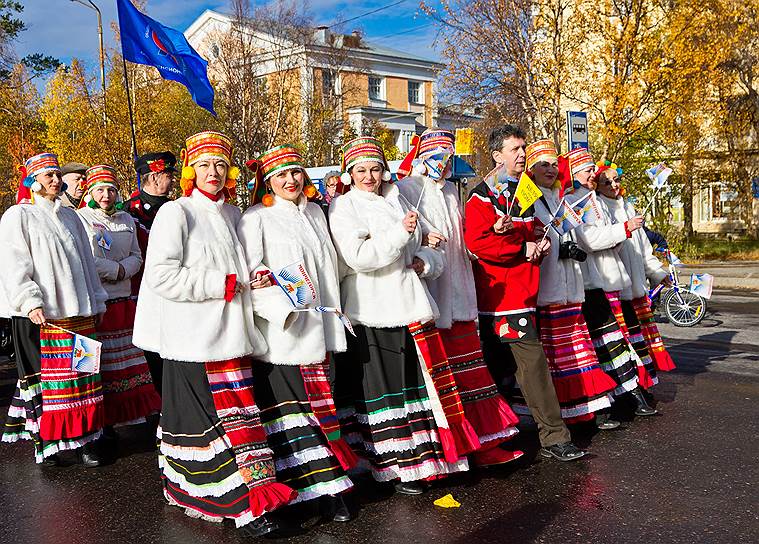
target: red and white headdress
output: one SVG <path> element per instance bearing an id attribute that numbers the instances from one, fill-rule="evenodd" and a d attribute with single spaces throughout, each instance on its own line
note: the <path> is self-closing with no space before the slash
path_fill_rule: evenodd
<path id="1" fill-rule="evenodd" d="M 285 144 L 268 149 L 257 158 L 246 162 L 246 166 L 254 172 L 255 178 L 248 183 L 248 188 L 252 192 L 251 205 L 261 202 L 266 206 L 271 206 L 274 202 L 273 197 L 268 193 L 265 181 L 279 172 L 294 169 L 302 170 L 305 180 L 303 192 L 308 199 L 314 197 L 318 191 L 311 181 L 305 170 L 300 152 L 290 144 Z"/>
<path id="2" fill-rule="evenodd" d="M 52 153 L 46 152 L 34 156 L 26 160 L 24 165 L 20 169 L 21 176 L 16 201 L 17 204 L 27 204 L 33 202 L 33 193 L 41 191 L 42 185 L 34 179 L 40 174 L 51 171 L 61 172 L 57 156 Z"/>
<path id="3" fill-rule="evenodd" d="M 118 180 L 114 168 L 108 165 L 96 165 L 87 169 L 86 174 L 85 189 L 86 193 L 80 204 L 80 208 L 86 205 L 92 208 L 98 207 L 92 196 L 92 192 L 95 188 L 104 186 L 111 187 L 118 192 L 119 188 Z"/>
<path id="4" fill-rule="evenodd" d="M 349 173 L 350 169 L 359 164 L 370 162 L 377 162 L 384 166 L 384 170 L 382 177 L 383 181 L 390 181 L 392 176 L 380 141 L 375 138 L 371 137 L 362 136 L 349 141 L 343 146 L 342 170 L 341 181 L 346 185 L 353 183 Z"/>
<path id="5" fill-rule="evenodd" d="M 397 175 L 399 180 L 408 177 L 414 169 L 414 162 L 418 159 L 423 160 L 430 155 L 443 152 L 452 155 L 455 153 L 455 137 L 452 132 L 444 129 L 431 128 L 424 131 L 421 136 L 414 136 L 411 142 L 411 149 L 399 166 Z M 420 163 L 419 175 L 424 175 L 427 169 Z"/>
<path id="6" fill-rule="evenodd" d="M 192 165 L 202 160 L 213 159 L 223 160 L 229 167 L 224 189 L 226 198 L 230 198 L 234 196 L 237 178 L 241 175 L 239 169 L 232 165 L 232 154 L 233 146 L 230 138 L 221 133 L 213 131 L 204 131 L 188 137 L 184 148 L 179 155 L 183 166 L 181 173 L 180 185 L 184 196 L 190 196 L 195 186 L 196 173 Z"/>
<path id="7" fill-rule="evenodd" d="M 558 156 L 556 147 L 552 139 L 540 139 L 526 146 L 526 166 L 528 170 L 540 162 L 545 161 L 549 162 L 558 160 Z"/>

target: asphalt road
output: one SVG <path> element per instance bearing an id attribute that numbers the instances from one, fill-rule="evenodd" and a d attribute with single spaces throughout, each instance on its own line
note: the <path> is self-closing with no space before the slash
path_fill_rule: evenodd
<path id="1" fill-rule="evenodd" d="M 709 313 L 700 326 L 688 330 L 660 324 L 665 341 L 678 365 L 678 370 L 663 377 L 655 393 L 662 416 L 626 422 L 625 429 L 596 435 L 586 429 L 575 430 L 575 439 L 590 449 L 593 455 L 577 463 L 564 464 L 536 459 L 536 435 L 527 427 L 518 438 L 529 455 L 518 467 L 473 472 L 438 484 L 420 497 L 397 496 L 363 481 L 355 497 L 361 508 L 357 519 L 349 524 L 321 523 L 314 516 L 305 520 L 310 532 L 287 540 L 296 544 L 399 543 L 472 544 L 489 543 L 580 543 L 759 542 L 759 464 L 756 460 L 757 406 L 759 391 L 759 293 L 716 290 Z M 34 465 L 30 444 L 0 444 L 0 542 L 37 544 L 223 543 L 240 541 L 234 529 L 188 518 L 161 497 L 156 457 L 146 425 L 125 431 L 115 462 L 91 471 L 76 465 L 51 470 Z M 0 363 L 0 405 L 7 405 L 13 380 L 11 366 Z M 432 502 L 449 492 L 462 504 L 458 509 L 441 509 Z"/>

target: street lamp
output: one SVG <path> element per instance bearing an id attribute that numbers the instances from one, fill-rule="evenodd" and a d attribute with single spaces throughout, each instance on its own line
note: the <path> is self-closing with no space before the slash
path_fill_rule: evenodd
<path id="1" fill-rule="evenodd" d="M 102 21 L 101 11 L 92 0 L 71 0 L 69 1 L 78 3 L 88 8 L 95 10 L 97 14 L 98 25 L 99 47 L 100 68 L 101 74 L 101 83 L 103 95 L 103 119 L 104 127 L 107 123 L 106 106 L 106 93 L 105 70 L 104 61 L 105 63 L 104 47 Z"/>

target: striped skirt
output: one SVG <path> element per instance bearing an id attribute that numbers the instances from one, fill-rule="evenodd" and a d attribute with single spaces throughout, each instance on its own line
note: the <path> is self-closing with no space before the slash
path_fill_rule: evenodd
<path id="1" fill-rule="evenodd" d="M 642 333 L 647 345 L 655 367 L 658 371 L 667 372 L 675 369 L 675 363 L 665 348 L 651 309 L 649 297 L 645 296 L 640 298 L 634 299 L 631 302 L 641 326 Z"/>
<path id="2" fill-rule="evenodd" d="M 611 405 L 610 392 L 616 388 L 616 384 L 600 367 L 582 312 L 582 304 L 551 305 L 538 308 L 538 328 L 553 382 L 561 409 L 561 417 L 570 422 L 574 422 L 592 419 L 595 411 L 607 408 Z"/>
<path id="3" fill-rule="evenodd" d="M 348 336 L 348 352 L 335 355 L 335 402 L 344 437 L 359 456 L 377 481 L 414 481 L 469 469 L 466 457 L 452 463 L 446 461 L 435 421 L 431 400 L 417 354 L 416 346 L 407 327 L 375 328 L 358 325 L 355 329 L 356 337 Z"/>
<path id="4" fill-rule="evenodd" d="M 318 418 L 307 391 L 302 367 L 297 365 L 276 365 L 256 360 L 253 365 L 255 395 L 269 446 L 274 453 L 277 480 L 296 490 L 299 494 L 293 503 L 314 499 L 324 495 L 336 495 L 350 489 L 353 485 L 332 448 L 330 441 Z M 329 385 L 325 374 L 324 381 Z"/>
<path id="5" fill-rule="evenodd" d="M 650 355 L 650 351 L 645 341 L 641 331 L 641 327 L 631 302 L 622 300 L 621 305 L 624 319 L 628 332 L 628 340 L 635 351 L 637 356 L 637 368 L 639 385 L 645 389 L 649 389 L 658 383 L 657 371 Z"/>
<path id="6" fill-rule="evenodd" d="M 100 437 L 104 417 L 102 387 L 99 374 L 80 374 L 67 369 L 70 357 L 60 357 L 61 342 L 55 338 L 63 333 L 54 327 L 42 327 L 35 325 L 27 318 L 12 317 L 12 328 L 19 379 L 8 413 L 2 441 L 12 443 L 25 438 L 34 442 L 36 463 L 41 463 L 44 459 L 62 451 L 75 449 Z M 74 318 L 50 321 L 51 325 L 91 337 L 95 337 L 94 318 Z"/>
<path id="7" fill-rule="evenodd" d="M 466 417 L 474 430 L 484 451 L 512 437 L 518 432 L 516 426 L 519 420 L 503 397 L 499 393 L 492 377 L 484 361 L 476 323 L 472 322 L 454 322 L 450 329 L 439 329 L 440 334 L 459 393 Z"/>
<path id="8" fill-rule="evenodd" d="M 275 477 L 275 469 L 253 398 L 250 360 L 242 359 L 236 368 L 211 374 L 203 363 L 180 362 L 166 359 L 163 368 L 163 403 L 159 430 L 159 465 L 165 497 L 170 504 L 183 508 L 188 516 L 214 522 L 230 519 L 239 527 L 251 522 L 262 514 L 289 502 L 294 495 L 283 489 L 271 485 Z M 228 395 L 229 401 L 226 408 L 217 405 L 214 395 Z M 245 433 L 252 430 L 252 437 L 245 442 L 237 439 L 236 435 Z M 209 381 L 209 375 L 215 376 L 213 387 Z M 224 421 L 219 417 L 219 413 L 225 414 Z"/>
<path id="9" fill-rule="evenodd" d="M 635 389 L 638 385 L 636 357 L 617 321 L 615 314 L 606 295 L 602 289 L 585 290 L 585 300 L 582 305 L 582 310 L 598 361 L 601 368 L 617 385 L 611 394 L 618 396 Z"/>
<path id="10" fill-rule="evenodd" d="M 161 400 L 153 385 L 148 365 L 143 352 L 132 344 L 132 333 L 136 303 L 130 299 L 125 298 L 108 301 L 105 315 L 97 331 L 98 340 L 102 342 L 101 367 L 101 377 L 103 386 L 105 410 L 105 425 L 139 423 L 145 420 L 145 416 L 160 412 Z"/>

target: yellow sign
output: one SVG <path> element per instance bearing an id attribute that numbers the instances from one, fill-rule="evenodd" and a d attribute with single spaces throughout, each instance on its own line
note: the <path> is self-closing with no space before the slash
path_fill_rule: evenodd
<path id="1" fill-rule="evenodd" d="M 459 156 L 466 155 L 473 155 L 473 142 L 474 132 L 472 128 L 465 128 L 463 129 L 456 129 L 455 140 L 455 154 Z"/>
<path id="2" fill-rule="evenodd" d="M 542 194 L 540 190 L 531 179 L 531 178 L 524 173 L 522 173 L 515 192 L 515 196 L 519 202 L 521 210 L 520 216 L 541 197 Z"/>
<path id="3" fill-rule="evenodd" d="M 461 506 L 459 502 L 455 500 L 451 494 L 448 494 L 434 501 L 434 505 L 445 508 L 457 508 Z"/>

